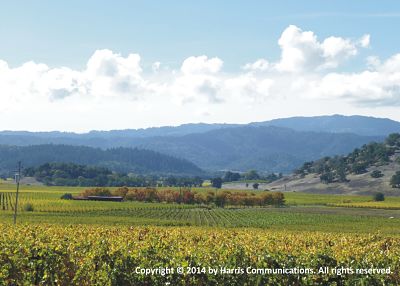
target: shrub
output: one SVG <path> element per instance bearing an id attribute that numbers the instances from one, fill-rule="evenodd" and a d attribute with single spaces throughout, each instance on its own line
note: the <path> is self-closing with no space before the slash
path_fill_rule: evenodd
<path id="1" fill-rule="evenodd" d="M 380 193 L 376 193 L 374 196 L 374 201 L 384 201 L 385 197 L 384 199 L 384 194 L 379 192 Z"/>
<path id="2" fill-rule="evenodd" d="M 70 200 L 74 198 L 73 197 L 72 194 L 68 193 L 66 193 L 62 195 L 61 198 L 62 199 L 66 200 Z"/>
<path id="3" fill-rule="evenodd" d="M 93 196 L 110 196 L 112 195 L 109 189 L 105 188 L 94 188 L 90 189 L 86 189 L 83 193 L 80 194 L 84 197 Z"/>
<path id="4" fill-rule="evenodd" d="M 127 187 L 121 187 L 117 189 L 112 193 L 116 196 L 120 196 L 125 198 L 125 197 L 129 190 Z"/>
<path id="5" fill-rule="evenodd" d="M 30 212 L 34 211 L 34 208 L 32 204 L 31 203 L 27 203 L 23 205 L 23 210 L 26 211 Z"/>
<path id="6" fill-rule="evenodd" d="M 332 183 L 334 179 L 334 177 L 332 173 L 333 172 L 326 172 L 320 175 L 320 181 L 327 184 Z"/>
<path id="7" fill-rule="evenodd" d="M 225 206 L 227 198 L 227 195 L 224 191 L 223 193 L 217 194 L 217 195 L 215 199 L 215 203 L 218 207 L 222 207 L 223 208 Z"/>
<path id="8" fill-rule="evenodd" d="M 395 175 L 393 175 L 390 181 L 390 185 L 394 188 L 400 188 L 400 171 L 397 171 Z"/>
<path id="9" fill-rule="evenodd" d="M 369 175 L 373 178 L 379 178 L 384 176 L 382 172 L 379 170 L 375 170 Z"/>

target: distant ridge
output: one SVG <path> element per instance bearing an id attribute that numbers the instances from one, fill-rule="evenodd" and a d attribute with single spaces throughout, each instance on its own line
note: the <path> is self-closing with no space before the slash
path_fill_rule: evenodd
<path id="1" fill-rule="evenodd" d="M 353 115 L 349 116 L 334 114 L 336 115 L 330 115 L 306 117 L 301 116 L 275 119 L 267 121 L 253 122 L 246 124 L 239 124 L 217 123 L 210 124 L 204 123 L 190 123 L 177 126 L 149 127 L 151 128 L 131 129 L 103 131 L 94 130 L 87 133 L 59 132 L 60 131 L 40 132 L 18 131 L 0 131 L 0 137 L 4 135 L 11 136 L 18 136 L 21 138 L 26 138 L 26 136 L 32 136 L 38 138 L 63 138 L 63 140 L 81 138 L 79 139 L 108 138 L 138 138 L 162 136 L 181 136 L 196 133 L 204 133 L 216 129 L 245 126 L 273 126 L 289 128 L 300 131 L 315 131 L 339 133 L 351 133 L 368 136 L 386 136 L 391 133 L 400 132 L 400 122 L 386 118 L 379 118 L 367 116 Z"/>
<path id="2" fill-rule="evenodd" d="M 355 116 L 332 115 L 330 116 L 302 117 L 285 118 L 246 124 L 210 124 L 200 123 L 186 124 L 175 127 L 163 127 L 142 129 L 103 131 L 93 131 L 83 134 L 59 132 L 42 132 L 6 131 L 0 132 L 0 144 L 7 145 L 24 146 L 50 144 L 58 144 L 95 147 L 103 150 L 116 147 L 137 148 L 151 150 L 190 161 L 205 170 L 215 171 L 222 170 L 230 170 L 245 171 L 251 169 L 268 172 L 280 172 L 289 173 L 305 161 L 312 160 L 325 156 L 341 155 L 372 141 L 380 142 L 390 133 L 400 132 L 400 123 L 394 120 L 354 115 Z"/>
<path id="3" fill-rule="evenodd" d="M 351 133 L 368 136 L 386 136 L 391 133 L 400 132 L 400 122 L 385 118 L 379 118 L 354 115 L 350 116 L 338 115 L 333 115 L 329 116 L 301 117 L 295 117 L 278 119 L 262 122 L 249 123 L 250 125 L 257 126 L 274 126 L 290 128 L 300 131 L 314 131 L 340 133 Z"/>

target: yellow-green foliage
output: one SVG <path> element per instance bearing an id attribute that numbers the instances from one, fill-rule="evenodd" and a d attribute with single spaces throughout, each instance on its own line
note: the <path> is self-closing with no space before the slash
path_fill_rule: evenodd
<path id="1" fill-rule="evenodd" d="M 298 232 L 255 230 L 185 228 L 141 227 L 60 226 L 50 225 L 17 226 L 1 225 L 2 231 L 0 235 L 0 285 L 164 285 L 168 282 L 172 285 L 398 285 L 400 281 L 400 238 L 375 235 L 337 234 L 313 232 Z M 246 274 L 246 267 L 257 268 L 308 268 L 317 272 L 319 267 L 363 269 L 390 267 L 391 274 L 360 275 L 362 274 L 337 275 L 331 272 L 322 274 L 298 275 L 266 275 Z M 186 267 L 243 268 L 245 273 L 228 275 L 202 273 L 198 274 L 143 275 L 135 273 L 136 267 L 147 268 L 172 267 L 183 267 L 186 273 Z"/>
<path id="2" fill-rule="evenodd" d="M 362 208 L 372 208 L 381 209 L 396 210 L 400 210 L 400 201 L 395 200 L 393 201 L 377 201 L 361 202 L 357 202 L 343 203 L 327 204 L 330 206 L 341 207 Z"/>

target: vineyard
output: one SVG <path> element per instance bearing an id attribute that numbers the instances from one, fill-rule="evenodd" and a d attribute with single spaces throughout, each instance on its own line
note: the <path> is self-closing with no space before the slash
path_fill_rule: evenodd
<path id="1" fill-rule="evenodd" d="M 354 203 L 356 202 L 348 203 L 340 203 L 328 204 L 326 205 L 337 207 L 361 208 L 385 209 L 390 210 L 400 210 L 400 200 L 395 200 L 397 201 L 385 202 L 378 202 L 374 201 L 366 202 L 360 202 Z"/>
<path id="2" fill-rule="evenodd" d="M 13 195 L 13 193 L 6 192 L 4 193 L 0 193 L 0 202 L 1 210 L 14 210 L 15 199 Z"/>
<path id="3" fill-rule="evenodd" d="M 285 193 L 285 206 L 227 206 L 223 208 L 210 205 L 158 202 L 145 202 L 133 201 L 115 202 L 72 200 L 61 199 L 62 194 L 69 193 L 79 196 L 85 189 L 63 187 L 23 186 L 19 199 L 17 226 L 12 225 L 16 194 L 12 190 L 13 185 L 0 185 L 0 216 L 2 232 L 0 236 L 0 285 L 317 285 L 396 285 L 400 283 L 399 269 L 400 239 L 400 210 L 396 208 L 400 198 L 389 197 L 383 202 L 373 202 L 369 196 L 344 196 Z M 308 271 L 307 273 L 281 274 L 269 274 L 264 271 Z M 318 273 L 319 267 L 329 267 L 331 271 Z M 211 189 L 205 188 L 195 190 L 206 195 Z M 357 271 L 387 271 L 384 273 L 358 273 Z M 160 271 L 151 275 L 144 273 L 145 269 Z M 163 273 L 164 269 L 174 269 L 175 273 Z M 177 273 L 179 266 L 188 272 Z M 209 273 L 210 269 L 219 273 Z M 340 273 L 344 269 L 349 272 Z"/>
<path id="4" fill-rule="evenodd" d="M 13 228 L 3 225 L 0 237 L 0 283 L 4 285 L 317 285 L 395 285 L 400 283 L 399 271 L 400 267 L 400 238 L 396 237 L 389 238 L 378 235 L 338 234 L 314 232 L 296 232 L 243 229 L 213 229 L 176 227 L 172 228 L 154 227 L 111 227 L 89 226 L 23 225 Z M 270 274 L 279 270 L 293 274 Z M 328 271 L 320 271 L 320 267 L 329 267 Z M 146 269 L 151 269 L 154 274 L 146 273 Z M 213 269 L 218 272 L 210 273 L 208 269 Z M 368 271 L 375 271 L 373 275 L 368 275 Z M 166 268 L 172 271 L 166 273 Z"/>
<path id="5" fill-rule="evenodd" d="M 370 204 L 370 197 L 356 196 L 348 196 L 318 195 L 294 193 L 285 193 L 286 207 L 250 207 L 240 206 L 221 208 L 204 205 L 196 205 L 169 203 L 152 203 L 132 201 L 120 202 L 65 200 L 59 198 L 66 192 L 77 194 L 81 193 L 83 189 L 75 188 L 58 188 L 24 186 L 24 190 L 20 193 L 18 223 L 53 223 L 66 225 L 71 224 L 132 225 L 187 226 L 222 227 L 249 227 L 269 229 L 304 230 L 338 232 L 357 232 L 361 233 L 378 232 L 389 234 L 400 234 L 399 223 L 399 210 L 341 207 L 350 204 Z M 0 219 L 4 222 L 12 222 L 15 199 L 15 193 L 4 187 L 0 194 Z M 392 198 L 380 204 L 386 206 L 397 203 L 398 198 Z M 30 210 L 26 211 L 27 204 L 31 206 Z M 205 193 L 210 190 L 196 190 Z M 336 207 L 326 207 L 335 203 Z"/>

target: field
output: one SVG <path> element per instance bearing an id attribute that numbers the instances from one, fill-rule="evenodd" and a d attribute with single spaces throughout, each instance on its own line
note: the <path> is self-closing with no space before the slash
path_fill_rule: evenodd
<path id="1" fill-rule="evenodd" d="M 400 282 L 399 272 L 400 236 L 400 197 L 387 197 L 384 202 L 373 202 L 370 196 L 319 195 L 296 192 L 285 193 L 285 207 L 235 207 L 220 208 L 207 206 L 161 203 L 80 201 L 59 199 L 64 193 L 79 194 L 84 188 L 32 186 L 22 186 L 19 203 L 18 226 L 12 226 L 15 193 L 13 184 L 0 183 L 0 216 L 2 231 L 0 238 L 0 285 L 229 285 L 311 285 L 315 284 L 358 285 L 394 285 Z M 317 274 L 319 267 L 358 269 L 377 269 L 390 267 L 390 274 L 376 274 L 370 275 L 349 272 L 343 275 L 331 272 Z M 314 273 L 290 275 L 246 273 L 247 267 L 251 269 L 307 269 Z M 138 266 L 142 269 L 179 268 L 201 272 L 163 275 L 155 273 L 148 275 L 136 272 Z M 237 274 L 210 274 L 208 268 L 221 270 L 222 267 L 239 269 Z M 199 188 L 192 191 L 209 192 L 211 188 Z M 34 211 L 26 210 L 29 203 Z M 202 273 L 203 266 L 207 273 Z"/>
<path id="2" fill-rule="evenodd" d="M 336 234 L 331 233 L 274 231 L 251 229 L 214 229 L 191 227 L 124 227 L 40 225 L 40 226 L 19 226 L 15 228 L 4 228 L 0 237 L 0 246 L 2 247 L 0 281 L 7 285 L 182 285 L 375 285 L 395 285 L 399 280 L 398 272 L 400 268 L 400 238 L 389 238 L 378 235 Z M 375 271 L 373 275 L 365 275 L 369 271 Z"/>
<path id="3" fill-rule="evenodd" d="M 371 202 L 371 197 L 365 196 L 352 196 L 320 195 L 300 193 L 285 193 L 286 207 L 250 207 L 235 207 L 219 208 L 206 206 L 163 203 L 83 201 L 61 200 L 60 197 L 65 193 L 79 194 L 85 188 L 30 186 L 23 186 L 19 198 L 19 223 L 91 224 L 112 225 L 137 225 L 231 227 L 249 227 L 271 229 L 353 232 L 362 232 L 367 233 L 372 231 L 390 234 L 400 234 L 400 230 L 397 227 L 399 220 L 400 199 L 396 197 L 390 198 L 381 203 Z M 12 222 L 15 193 L 11 191 L 14 185 L 2 184 L 0 192 L 0 216 L 4 222 Z M 33 207 L 33 211 L 23 210 L 28 203 Z M 365 206 L 373 207 L 378 203 L 380 209 L 365 209 Z M 211 189 L 198 189 L 192 191 L 207 192 Z M 348 207 L 354 205 L 364 207 L 360 208 Z"/>

